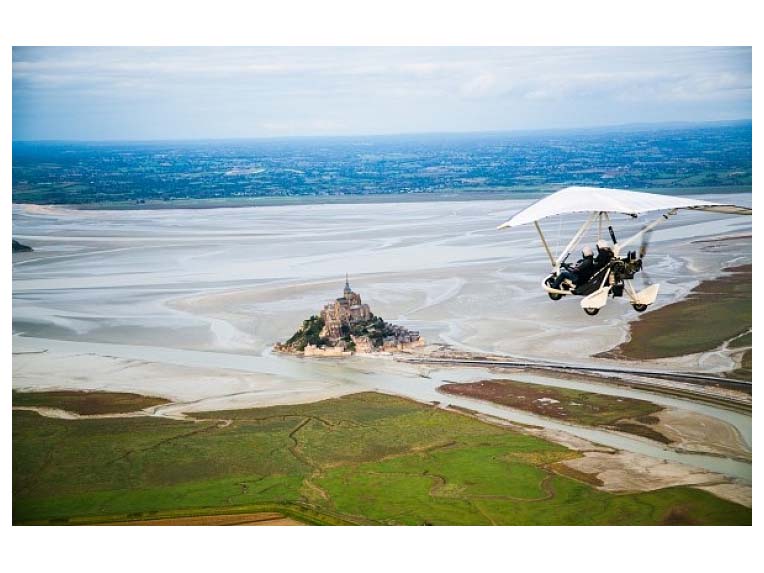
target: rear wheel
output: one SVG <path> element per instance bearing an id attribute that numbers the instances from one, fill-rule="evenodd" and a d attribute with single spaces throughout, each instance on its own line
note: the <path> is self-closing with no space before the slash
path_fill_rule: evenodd
<path id="1" fill-rule="evenodd" d="M 639 312 L 643 312 L 647 309 L 647 305 L 645 304 L 634 304 L 632 305 L 635 311 Z"/>
<path id="2" fill-rule="evenodd" d="M 594 316 L 594 315 L 598 314 L 598 313 L 600 309 L 598 308 L 584 308 L 585 313 L 590 316 Z"/>

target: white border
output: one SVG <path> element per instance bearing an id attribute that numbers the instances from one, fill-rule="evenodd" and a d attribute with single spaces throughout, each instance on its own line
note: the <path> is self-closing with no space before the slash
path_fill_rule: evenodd
<path id="1" fill-rule="evenodd" d="M 728 0 L 724 2 L 648 0 L 637 2 L 591 1 L 491 2 L 484 0 L 457 3 L 405 0 L 377 2 L 326 0 L 258 3 L 223 0 L 195 5 L 188 1 L 6 1 L 0 9 L 1 72 L 0 170 L 6 209 L 2 222 L 5 237 L 11 236 L 11 45 L 754 45 L 760 30 L 754 2 Z M 358 528 L 157 529 L 147 528 L 11 528 L 10 446 L 10 394 L 6 388 L 3 405 L 5 420 L 3 491 L 5 566 L 11 570 L 99 571 L 184 570 L 215 572 L 230 570 L 377 571 L 547 571 L 717 571 L 750 570 L 761 564 L 760 543 L 754 543 L 753 528 L 656 529 L 652 528 Z M 3 283 L 3 380 L 11 382 L 10 342 L 11 292 L 10 254 L 1 250 L 6 277 Z M 754 166 L 760 166 L 760 153 L 754 155 Z M 757 325 L 759 303 L 753 303 Z M 754 58 L 754 85 L 758 76 Z"/>
<path id="2" fill-rule="evenodd" d="M 136 0 L 125 2 L 91 0 L 5 2 L 2 9 L 2 39 L 12 45 L 324 45 L 500 45 L 574 45 L 753 45 L 758 33 L 753 2 L 742 0 L 711 1 L 647 0 L 625 3 L 603 0 L 521 2 L 430 0 L 321 0 L 283 0 L 276 2 L 229 0 L 201 3 L 178 0 Z"/>

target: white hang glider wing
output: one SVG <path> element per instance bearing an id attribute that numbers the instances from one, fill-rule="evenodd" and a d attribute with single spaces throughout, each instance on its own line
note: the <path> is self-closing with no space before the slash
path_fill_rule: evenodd
<path id="1" fill-rule="evenodd" d="M 752 215 L 752 209 L 729 204 L 716 203 L 695 199 L 648 193 L 605 188 L 587 187 L 574 187 L 565 188 L 539 200 L 518 213 L 509 220 L 498 227 L 500 229 L 532 223 L 547 217 L 571 213 L 619 213 L 633 216 L 652 211 L 672 211 L 678 209 L 698 210 L 730 214 Z"/>

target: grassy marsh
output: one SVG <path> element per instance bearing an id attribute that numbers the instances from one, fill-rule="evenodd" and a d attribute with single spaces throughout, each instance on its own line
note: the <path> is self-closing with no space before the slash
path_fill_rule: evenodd
<path id="1" fill-rule="evenodd" d="M 88 523 L 188 516 L 273 511 L 312 524 L 655 524 L 675 522 L 703 524 L 750 524 L 751 510 L 696 489 L 677 487 L 646 493 L 615 495 L 596 490 L 591 484 L 554 471 L 556 462 L 580 455 L 558 445 L 455 413 L 395 397 L 370 392 L 308 404 L 199 414 L 196 420 L 182 421 L 148 417 L 74 420 L 49 419 L 27 411 L 13 412 L 13 523 Z"/>

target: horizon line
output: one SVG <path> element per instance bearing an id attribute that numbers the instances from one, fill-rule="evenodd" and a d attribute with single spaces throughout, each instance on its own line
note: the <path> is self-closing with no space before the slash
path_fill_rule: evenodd
<path id="1" fill-rule="evenodd" d="M 12 144 L 21 143 L 148 143 L 238 141 L 256 141 L 298 139 L 343 139 L 366 138 L 385 138 L 427 136 L 459 136 L 482 135 L 523 134 L 558 132 L 595 131 L 600 130 L 609 131 L 621 129 L 657 128 L 663 127 L 667 129 L 671 126 L 689 126 L 752 123 L 752 117 L 744 118 L 713 120 L 686 120 L 651 122 L 632 122 L 620 124 L 591 125 L 587 126 L 486 130 L 478 131 L 438 131 L 365 134 L 286 135 L 217 137 L 177 138 L 75 139 L 52 138 L 38 139 L 12 139 Z"/>

